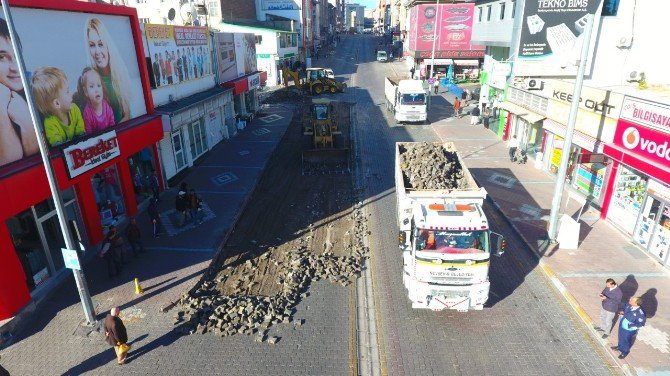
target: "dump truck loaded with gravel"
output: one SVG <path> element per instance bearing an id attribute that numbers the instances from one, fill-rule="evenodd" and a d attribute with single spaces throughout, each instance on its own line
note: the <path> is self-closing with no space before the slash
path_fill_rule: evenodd
<path id="1" fill-rule="evenodd" d="M 502 235 L 492 232 L 482 207 L 487 194 L 485 189 L 477 185 L 452 143 L 401 142 L 396 144 L 395 171 L 399 235 L 399 245 L 403 253 L 403 281 L 413 308 L 423 308 L 435 310 L 454 309 L 461 311 L 472 309 L 481 310 L 489 295 L 489 268 L 492 253 L 499 257 L 504 252 L 505 241 Z"/>

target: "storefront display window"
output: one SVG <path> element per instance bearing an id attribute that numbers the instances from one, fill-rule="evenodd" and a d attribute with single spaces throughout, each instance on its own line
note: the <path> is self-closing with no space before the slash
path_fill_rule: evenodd
<path id="1" fill-rule="evenodd" d="M 527 141 L 526 142 L 526 147 L 527 155 L 534 159 L 536 158 L 537 153 L 541 152 L 542 148 L 543 132 L 541 123 L 537 122 L 530 125 L 530 128 Z"/>
<path id="2" fill-rule="evenodd" d="M 644 175 L 624 166 L 620 166 L 619 171 L 619 175 L 616 181 L 613 189 L 608 218 L 629 234 L 632 234 L 644 199 L 648 178 Z"/>
<path id="3" fill-rule="evenodd" d="M 564 138 L 555 135 L 553 139 L 553 143 L 550 156 L 549 171 L 554 174 L 557 174 L 560 166 L 560 162 L 564 151 Z M 580 152 L 580 148 L 574 145 L 570 146 L 570 156 L 567 170 L 566 174 L 566 178 L 571 182 L 573 177 L 573 172 L 575 164 Z"/>
<path id="4" fill-rule="evenodd" d="M 596 163 L 582 163 L 577 165 L 572 185 L 575 189 L 583 193 L 587 196 L 595 199 L 599 199 L 601 195 L 603 183 L 607 169 L 606 164 Z"/>
<path id="5" fill-rule="evenodd" d="M 151 175 L 155 169 L 155 165 L 153 159 L 152 147 L 147 147 L 136 154 L 131 156 L 128 161 L 133 179 L 134 192 L 138 205 L 145 200 L 152 197 L 152 192 L 150 182 Z"/>
<path id="6" fill-rule="evenodd" d="M 115 165 L 111 166 L 95 174 L 91 179 L 97 205 L 100 213 L 101 223 L 106 232 L 107 227 L 118 222 L 120 218 L 125 212 L 125 208 L 123 198 L 123 193 L 119 183 L 118 173 Z"/>

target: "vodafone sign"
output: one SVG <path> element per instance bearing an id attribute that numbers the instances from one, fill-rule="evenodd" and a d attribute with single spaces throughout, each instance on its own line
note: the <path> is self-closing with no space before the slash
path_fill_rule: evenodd
<path id="1" fill-rule="evenodd" d="M 620 147 L 639 157 L 657 162 L 662 166 L 668 166 L 670 163 L 670 134 L 663 133 L 653 130 L 622 120 L 620 120 L 614 137 L 614 144 Z"/>

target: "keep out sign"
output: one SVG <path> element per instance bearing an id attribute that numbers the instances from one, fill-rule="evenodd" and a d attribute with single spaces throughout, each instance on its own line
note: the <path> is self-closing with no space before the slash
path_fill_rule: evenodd
<path id="1" fill-rule="evenodd" d="M 614 137 L 614 144 L 628 150 L 632 154 L 645 159 L 654 161 L 663 166 L 668 166 L 670 163 L 670 134 L 660 132 L 625 121 L 620 119 Z"/>

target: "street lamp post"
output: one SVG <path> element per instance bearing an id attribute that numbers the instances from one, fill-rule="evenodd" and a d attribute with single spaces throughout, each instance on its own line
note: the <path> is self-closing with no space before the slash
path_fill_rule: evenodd
<path id="1" fill-rule="evenodd" d="M 561 204 L 570 155 L 570 150 L 581 96 L 581 92 L 588 53 L 589 53 L 591 36 L 595 15 L 587 14 L 587 22 L 583 36 L 584 37 L 576 80 L 574 86 L 566 132 L 563 144 L 563 150 L 557 175 L 552 204 L 548 229 L 548 237 L 550 242 L 555 242 L 558 230 L 557 222 Z"/>
<path id="2" fill-rule="evenodd" d="M 30 87 L 26 77 L 25 66 L 15 30 L 8 1 L 2 0 L 1 3 L 4 16 L 7 24 L 12 46 L 24 91 L 35 133 L 36 133 L 40 152 L 45 169 L 52 196 L 60 226 L 64 238 L 66 250 L 77 250 L 77 246 L 72 237 L 63 208 L 64 207 L 56 178 L 52 167 L 50 163 L 49 155 L 44 134 L 38 124 L 39 117 L 36 112 Z M 94 309 L 84 274 L 82 270 L 72 269 L 88 325 L 92 325 L 96 324 Z"/>

